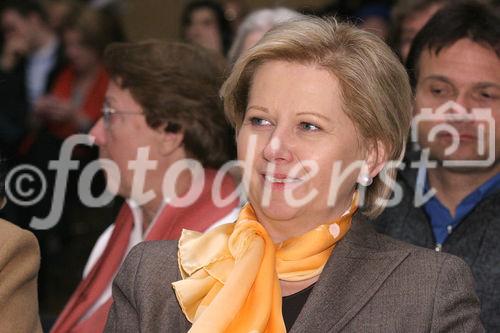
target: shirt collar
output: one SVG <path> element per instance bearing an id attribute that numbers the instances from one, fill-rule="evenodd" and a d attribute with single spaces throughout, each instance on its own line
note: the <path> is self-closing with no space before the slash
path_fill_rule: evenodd
<path id="1" fill-rule="evenodd" d="M 489 179 L 478 187 L 473 191 L 466 196 L 459 204 L 459 206 L 466 202 L 475 201 L 475 205 L 484 199 L 484 198 L 497 191 L 500 190 L 500 173 L 498 173 Z M 430 186 L 426 168 L 422 168 L 422 177 L 419 179 L 417 176 L 417 184 L 424 181 L 424 191 L 428 193 Z M 435 194 L 430 200 L 434 199 L 438 200 Z"/>
<path id="2" fill-rule="evenodd" d="M 144 222 L 142 208 L 137 202 L 132 199 L 127 199 L 126 202 L 131 210 L 132 211 L 134 227 L 133 231 L 139 237 L 143 240 L 145 239 L 160 215 L 166 207 L 170 201 L 169 198 L 165 198 L 162 203 L 148 227 L 144 232 Z"/>
<path id="3" fill-rule="evenodd" d="M 58 42 L 57 38 L 52 38 L 48 43 L 41 48 L 34 52 L 30 57 L 30 61 L 35 61 L 43 59 L 51 58 L 56 52 L 57 49 L 59 45 L 59 40 Z"/>

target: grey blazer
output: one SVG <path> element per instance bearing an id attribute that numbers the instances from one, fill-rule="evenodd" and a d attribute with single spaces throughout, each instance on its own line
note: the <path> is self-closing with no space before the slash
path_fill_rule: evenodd
<path id="1" fill-rule="evenodd" d="M 351 229 L 334 251 L 290 332 L 484 332 L 479 316 L 480 312 L 478 299 L 474 291 L 474 282 L 469 268 L 462 260 L 454 256 L 409 245 L 376 233 L 368 222 L 358 214 Z M 113 303 L 104 332 L 187 332 L 190 326 L 180 309 L 171 286 L 172 282 L 180 279 L 177 263 L 177 241 L 156 241 L 141 243 L 132 250 L 124 263 L 113 284 Z"/>
<path id="2" fill-rule="evenodd" d="M 452 231 L 442 246 L 442 251 L 460 257 L 469 265 L 476 282 L 476 292 L 481 302 L 481 318 L 486 330 L 492 333 L 500 333 L 500 188 L 481 200 L 460 222 Z M 423 206 L 416 207 L 414 203 L 417 169 L 407 168 L 398 174 L 398 182 L 403 191 L 403 196 L 401 201 L 398 205 L 388 208 L 373 222 L 376 230 L 393 238 L 415 245 L 433 249 L 437 246 L 431 224 Z M 407 165 L 416 158 L 411 154 Z"/>

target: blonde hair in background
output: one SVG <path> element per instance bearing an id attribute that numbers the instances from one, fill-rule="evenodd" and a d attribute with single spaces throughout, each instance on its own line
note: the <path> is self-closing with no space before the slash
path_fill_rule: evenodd
<path id="1" fill-rule="evenodd" d="M 275 8 L 268 8 L 257 10 L 247 16 L 241 24 L 228 54 L 229 63 L 234 64 L 243 51 L 243 46 L 246 39 L 251 33 L 259 31 L 266 32 L 276 26 L 287 21 L 301 18 L 303 15 L 294 10 L 282 7 Z"/>
<path id="2" fill-rule="evenodd" d="M 357 130 L 364 148 L 377 147 L 379 142 L 386 150 L 387 161 L 400 161 L 403 155 L 410 126 L 412 110 L 412 94 L 406 71 L 396 56 L 382 40 L 371 33 L 363 31 L 348 23 L 339 23 L 333 18 L 324 19 L 312 17 L 308 17 L 303 19 L 284 23 L 268 32 L 260 42 L 248 51 L 236 62 L 230 75 L 221 89 L 226 115 L 236 130 L 240 128 L 245 114 L 252 78 L 258 67 L 267 61 L 277 60 L 316 65 L 329 71 L 339 80 L 344 111 L 354 124 Z M 390 183 L 395 180 L 396 169 L 387 170 L 386 176 L 390 181 L 383 182 L 380 176 L 375 177 L 372 185 L 367 188 L 363 213 L 371 219 L 383 212 L 384 206 L 379 199 L 387 199 L 391 192 Z"/>

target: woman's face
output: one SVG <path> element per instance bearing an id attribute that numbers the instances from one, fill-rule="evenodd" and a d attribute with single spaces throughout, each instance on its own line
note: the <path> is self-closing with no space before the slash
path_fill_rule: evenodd
<path id="1" fill-rule="evenodd" d="M 75 67 L 78 72 L 84 72 L 95 68 L 99 61 L 99 57 L 97 51 L 91 48 L 84 45 L 82 41 L 82 36 L 78 31 L 74 30 L 66 30 L 64 33 L 64 39 L 65 49 L 66 55 L 68 59 Z"/>
<path id="2" fill-rule="evenodd" d="M 257 68 L 249 94 L 249 99 L 243 123 L 237 137 L 238 151 L 238 159 L 246 161 L 246 171 L 250 170 L 247 180 L 249 185 L 249 199 L 253 206 L 260 221 L 265 224 L 280 221 L 291 221 L 300 222 L 302 229 L 298 234 L 339 216 L 350 206 L 360 168 L 353 172 L 342 182 L 335 180 L 340 174 L 335 175 L 335 163 L 342 171 L 356 161 L 364 159 L 362 151 L 355 126 L 343 111 L 338 79 L 329 72 L 314 65 L 305 65 L 282 61 L 269 61 Z M 330 188 L 340 184 L 334 204 L 328 204 Z M 314 195 L 314 199 L 301 205 L 290 199 L 290 192 L 296 201 Z M 255 152 L 252 156 L 252 137 L 256 139 Z"/>
<path id="3" fill-rule="evenodd" d="M 185 37 L 187 41 L 221 53 L 223 52 L 222 39 L 220 35 L 216 14 L 209 8 L 201 8 L 191 12 L 190 23 L 185 30 Z"/>

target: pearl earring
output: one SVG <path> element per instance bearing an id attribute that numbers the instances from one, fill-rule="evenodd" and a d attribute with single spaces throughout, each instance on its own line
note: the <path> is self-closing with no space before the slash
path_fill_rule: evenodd
<path id="1" fill-rule="evenodd" d="M 358 183 L 363 186 L 366 187 L 370 186 L 373 182 L 373 178 L 371 177 L 367 174 L 360 174 L 358 178 Z"/>

